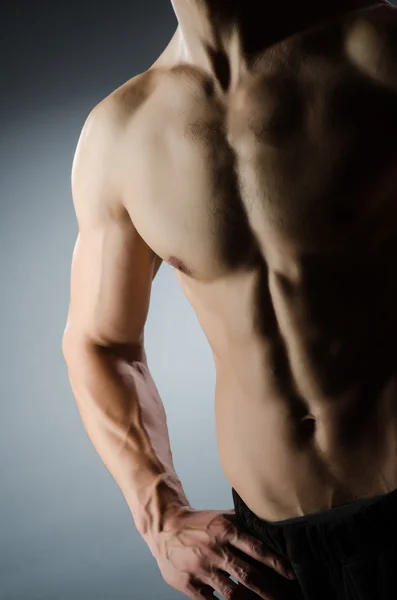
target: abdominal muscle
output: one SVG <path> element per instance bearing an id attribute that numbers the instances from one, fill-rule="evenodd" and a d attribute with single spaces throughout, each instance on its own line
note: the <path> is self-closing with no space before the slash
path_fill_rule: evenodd
<path id="1" fill-rule="evenodd" d="M 236 354 L 233 361 L 217 360 L 216 417 L 219 455 L 224 472 L 230 484 L 258 517 L 270 521 L 282 520 L 347 504 L 359 498 L 368 498 L 390 492 L 397 487 L 397 434 L 396 419 L 391 420 L 387 395 L 379 401 L 351 447 L 343 446 L 338 438 L 344 411 L 337 406 L 323 407 L 313 415 L 298 416 L 294 412 L 293 403 L 277 390 L 266 384 L 266 367 L 260 364 L 260 348 L 245 349 L 243 354 Z"/>
<path id="2" fill-rule="evenodd" d="M 259 517 L 268 521 L 278 521 L 340 506 L 361 498 L 368 498 L 387 493 L 397 488 L 397 419 L 395 384 L 391 381 L 364 416 L 358 404 L 355 409 L 350 401 L 325 402 L 314 397 L 304 403 L 285 385 L 272 360 L 271 341 L 267 340 L 255 330 L 251 300 L 255 282 L 255 274 L 240 275 L 211 284 L 203 284 L 179 273 L 178 278 L 187 297 L 194 308 L 212 349 L 216 368 L 216 389 L 215 400 L 218 447 L 221 464 L 226 478 L 251 510 Z"/>

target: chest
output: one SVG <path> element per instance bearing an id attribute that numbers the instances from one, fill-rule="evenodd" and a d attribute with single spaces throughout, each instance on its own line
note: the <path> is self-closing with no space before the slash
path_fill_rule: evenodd
<path id="1" fill-rule="evenodd" d="M 227 97 L 220 97 L 210 79 L 197 69 L 182 67 L 161 77 L 155 89 L 131 127 L 131 133 L 126 138 L 123 154 L 132 190 L 139 190 L 139 210 L 134 211 L 134 221 L 140 234 L 162 259 L 183 271 L 203 280 L 215 279 L 237 268 L 249 268 L 261 255 L 277 270 L 285 271 L 287 262 L 294 256 L 338 250 L 355 237 L 376 235 L 375 229 L 394 218 L 396 189 L 392 180 L 397 157 L 393 142 L 397 134 L 397 103 L 394 94 L 374 85 L 346 64 L 327 61 L 322 64 L 316 63 L 299 75 L 281 67 L 277 69 L 265 67 L 245 76 Z"/>

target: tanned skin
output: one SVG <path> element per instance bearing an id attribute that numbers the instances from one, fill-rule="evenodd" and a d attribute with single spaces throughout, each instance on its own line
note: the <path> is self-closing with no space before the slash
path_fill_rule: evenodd
<path id="1" fill-rule="evenodd" d="M 72 187 L 79 232 L 72 263 L 70 310 L 62 344 L 72 387 L 88 436 L 125 496 L 137 528 L 151 549 L 166 583 L 193 599 L 212 598 L 214 589 L 225 598 L 280 598 L 288 567 L 239 527 L 233 510 L 193 510 L 173 466 L 165 412 L 147 363 L 143 336 L 153 279 L 162 261 L 172 265 L 210 344 L 216 367 L 216 412 L 219 453 L 226 478 L 256 515 L 271 522 L 322 510 L 391 491 L 397 487 L 397 348 L 397 10 L 385 3 L 360 0 L 257 2 L 221 2 L 217 0 L 172 0 L 179 24 L 171 43 L 153 66 L 124 84 L 92 110 L 84 126 L 73 163 Z"/>

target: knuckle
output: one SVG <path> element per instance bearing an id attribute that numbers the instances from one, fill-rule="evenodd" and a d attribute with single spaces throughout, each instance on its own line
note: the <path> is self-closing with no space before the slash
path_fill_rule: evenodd
<path id="1" fill-rule="evenodd" d="M 231 590 L 225 586 L 219 586 L 221 595 L 224 599 L 225 600 L 230 600 L 232 599 Z"/>
<path id="2" fill-rule="evenodd" d="M 235 524 L 232 523 L 232 522 L 225 520 L 224 523 L 224 530 L 226 535 L 231 536 L 238 537 L 238 529 Z"/>
<path id="3" fill-rule="evenodd" d="M 233 572 L 236 571 L 236 566 L 235 561 L 232 556 L 226 552 L 222 554 L 221 559 L 217 566 L 224 571 L 233 575 Z"/>
<path id="4" fill-rule="evenodd" d="M 214 540 L 208 543 L 208 552 L 211 554 L 219 555 L 224 553 L 224 547 L 223 545 L 219 543 L 219 541 Z"/>
<path id="5" fill-rule="evenodd" d="M 255 539 L 251 539 L 250 544 L 251 549 L 257 554 L 265 554 L 266 552 L 266 550 L 264 546 L 260 541 Z"/>
<path id="6" fill-rule="evenodd" d="M 272 563 L 275 569 L 279 569 L 282 570 L 285 568 L 283 559 L 278 557 L 274 555 L 272 555 L 271 559 L 271 563 Z"/>
<path id="7" fill-rule="evenodd" d="M 217 553 L 221 558 L 225 564 L 229 565 L 233 565 L 234 559 L 233 555 L 229 549 L 226 546 L 221 548 L 218 547 Z"/>
<path id="8" fill-rule="evenodd" d="M 240 566 L 241 566 L 239 561 L 234 554 L 230 551 L 225 551 L 224 556 L 226 562 L 229 567 L 236 571 L 238 570 Z"/>
<path id="9" fill-rule="evenodd" d="M 236 526 L 228 519 L 221 515 L 220 514 L 217 520 L 217 525 L 219 529 L 220 532 L 225 535 L 233 535 L 237 530 Z"/>
<path id="10" fill-rule="evenodd" d="M 234 598 L 235 594 L 235 585 L 229 578 L 225 576 L 218 579 L 218 586 L 222 596 L 225 600 L 231 600 Z"/>
<path id="11" fill-rule="evenodd" d="M 225 600 L 233 600 L 235 596 L 234 590 L 229 587 L 222 592 L 222 594 Z"/>
<path id="12" fill-rule="evenodd" d="M 234 569 L 237 579 L 243 584 L 247 584 L 249 583 L 251 579 L 250 572 L 246 569 L 245 569 L 240 566 L 236 566 Z"/>

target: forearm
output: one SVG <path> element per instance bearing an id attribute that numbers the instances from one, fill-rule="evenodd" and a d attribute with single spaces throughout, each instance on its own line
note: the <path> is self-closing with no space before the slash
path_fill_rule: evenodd
<path id="1" fill-rule="evenodd" d="M 121 490 L 127 502 L 138 530 L 145 539 L 161 530 L 163 519 L 174 507 L 189 506 L 180 481 L 174 469 L 164 408 L 142 352 L 139 360 L 129 362 L 108 350 L 87 344 L 77 349 L 76 345 L 71 345 L 65 352 L 71 386 L 85 428 L 96 450 Z"/>

